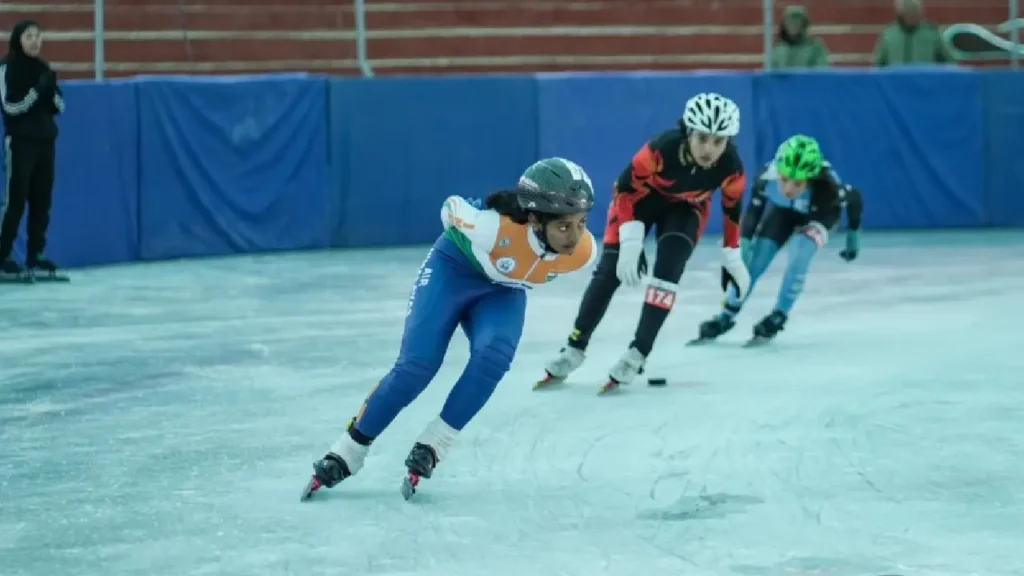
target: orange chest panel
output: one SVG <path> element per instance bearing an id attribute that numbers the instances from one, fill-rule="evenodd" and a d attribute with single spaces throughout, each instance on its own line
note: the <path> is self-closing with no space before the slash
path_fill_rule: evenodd
<path id="1" fill-rule="evenodd" d="M 528 226 L 516 224 L 507 218 L 503 218 L 501 223 L 496 241 L 489 255 L 490 262 L 495 269 L 510 280 L 526 282 L 532 284 L 542 284 L 550 281 L 561 275 L 577 271 L 588 263 L 594 248 L 592 237 L 588 233 L 583 239 L 572 255 L 560 255 L 553 259 L 546 259 L 538 255 L 530 243 Z"/>

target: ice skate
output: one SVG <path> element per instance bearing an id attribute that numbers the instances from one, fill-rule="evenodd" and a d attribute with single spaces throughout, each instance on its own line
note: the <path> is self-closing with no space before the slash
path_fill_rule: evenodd
<path id="1" fill-rule="evenodd" d="M 417 442 L 412 449 L 405 462 L 408 470 L 405 478 L 401 487 L 401 493 L 406 500 L 409 500 L 416 491 L 421 479 L 430 478 L 432 473 L 438 462 L 438 457 L 436 451 L 431 446 Z"/>
<path id="2" fill-rule="evenodd" d="M 8 258 L 0 264 L 0 282 L 7 283 L 31 283 L 33 279 L 31 275 L 25 273 L 21 266 L 12 258 Z"/>
<path id="3" fill-rule="evenodd" d="M 644 372 L 645 358 L 635 347 L 631 347 L 613 366 L 609 372 L 609 380 L 601 388 L 598 394 L 602 395 L 617 389 L 622 385 L 629 385 L 636 377 Z"/>
<path id="4" fill-rule="evenodd" d="M 706 344 L 712 342 L 732 329 L 736 325 L 733 317 L 725 313 L 721 313 L 713 318 L 702 323 L 699 328 L 699 334 L 697 338 L 692 340 L 687 343 L 688 346 L 692 346 Z"/>
<path id="5" fill-rule="evenodd" d="M 754 347 L 766 344 L 773 340 L 777 334 L 783 330 L 788 317 L 783 311 L 775 310 L 755 325 L 752 338 L 745 344 L 745 347 Z"/>
<path id="6" fill-rule="evenodd" d="M 563 382 L 570 374 L 581 366 L 585 358 L 584 352 L 576 348 L 569 346 L 560 349 L 559 356 L 548 363 L 545 368 L 545 377 L 534 385 L 534 390 L 542 389 Z"/>
<path id="7" fill-rule="evenodd" d="M 313 494 L 322 488 L 331 488 L 350 476 L 351 472 L 346 462 L 339 455 L 329 452 L 320 460 L 313 464 L 314 472 L 303 493 L 301 500 L 304 501 L 309 500 Z"/>
<path id="8" fill-rule="evenodd" d="M 40 254 L 28 258 L 26 265 L 27 273 L 34 281 L 53 282 L 67 282 L 71 279 L 60 271 L 58 266 L 51 260 Z"/>
<path id="9" fill-rule="evenodd" d="M 322 488 L 331 488 L 359 471 L 362 466 L 369 448 L 355 442 L 346 431 L 345 436 L 333 445 L 327 454 L 320 460 L 313 464 L 314 472 L 303 493 L 301 499 L 303 501 L 309 500 L 314 494 Z"/>

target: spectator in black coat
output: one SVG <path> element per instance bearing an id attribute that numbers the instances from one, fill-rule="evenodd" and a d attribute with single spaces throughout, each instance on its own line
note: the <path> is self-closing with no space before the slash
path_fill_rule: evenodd
<path id="1" fill-rule="evenodd" d="M 3 202 L 3 219 L 0 228 L 0 274 L 22 276 L 22 268 L 11 255 L 22 216 L 28 207 L 26 267 L 31 271 L 35 270 L 52 273 L 56 271 L 54 263 L 44 256 L 47 230 L 49 225 L 55 169 L 55 149 L 58 130 L 54 118 L 64 110 L 64 104 L 56 74 L 45 60 L 40 58 L 42 39 L 40 25 L 33 21 L 22 21 L 15 25 L 10 36 L 8 53 L 0 63 L 0 93 L 5 134 L 4 147 L 7 180 Z"/>

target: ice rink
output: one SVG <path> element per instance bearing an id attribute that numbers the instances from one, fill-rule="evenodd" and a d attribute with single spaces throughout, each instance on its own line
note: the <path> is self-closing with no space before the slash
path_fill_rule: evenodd
<path id="1" fill-rule="evenodd" d="M 298 501 L 312 464 L 338 435 L 395 356 L 410 286 L 426 249 L 328 252 L 137 265 L 76 272 L 73 285 L 0 286 L 0 573 L 4 576 L 235 576 L 264 575 L 585 576 L 1024 575 L 1024 233 L 867 234 L 861 260 L 847 265 L 837 255 L 842 235 L 820 255 L 788 328 L 769 349 L 738 347 L 775 301 L 785 253 L 760 284 L 735 331 L 714 347 L 682 347 L 719 305 L 717 238 L 704 241 L 687 270 L 677 307 L 662 332 L 647 372 L 669 378 L 666 389 L 635 385 L 612 397 L 595 396 L 608 368 L 632 339 L 642 291 L 621 291 L 590 347 L 585 367 L 562 389 L 534 393 L 530 387 L 567 335 L 589 272 L 531 292 L 526 330 L 512 372 L 412 503 L 398 495 L 405 455 L 422 428 L 437 412 L 469 355 L 460 332 L 435 383 L 375 444 L 363 472 L 307 504 Z"/>

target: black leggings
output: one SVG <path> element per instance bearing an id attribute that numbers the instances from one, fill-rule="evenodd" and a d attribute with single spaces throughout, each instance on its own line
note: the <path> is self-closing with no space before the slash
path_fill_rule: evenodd
<path id="1" fill-rule="evenodd" d="M 28 237 L 27 250 L 30 259 L 42 254 L 46 246 L 46 236 L 50 218 L 55 169 L 55 139 L 38 139 L 19 136 L 7 136 L 4 141 L 7 177 L 2 227 L 0 227 L 0 262 L 9 258 L 27 205 L 28 211 L 27 233 Z"/>
<path id="2" fill-rule="evenodd" d="M 653 224 L 657 226 L 657 258 L 654 264 L 652 277 L 646 288 L 645 300 L 632 345 L 646 358 L 650 353 L 658 334 L 675 302 L 679 281 L 698 241 L 702 228 L 702 216 L 697 207 L 689 204 L 681 203 L 670 206 L 655 219 L 644 220 L 645 228 L 648 232 Z M 585 292 L 569 343 L 571 347 L 585 350 L 593 333 L 605 314 L 613 296 L 620 284 L 616 271 L 619 249 L 617 243 L 604 245 L 602 254 L 591 281 Z"/>

